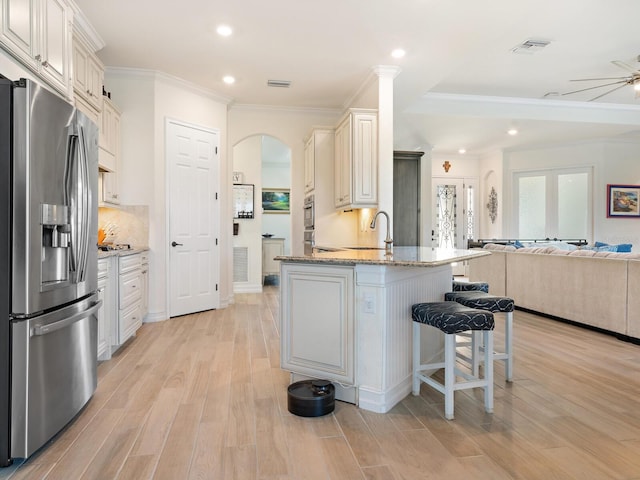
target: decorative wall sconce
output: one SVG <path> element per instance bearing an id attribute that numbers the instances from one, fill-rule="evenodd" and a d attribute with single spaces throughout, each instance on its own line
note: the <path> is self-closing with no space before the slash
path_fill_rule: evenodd
<path id="1" fill-rule="evenodd" d="M 486 206 L 489 211 L 489 215 L 492 224 L 495 223 L 496 217 L 497 219 L 498 199 L 497 194 L 494 187 L 492 187 L 489 196 L 489 201 Z"/>
<path id="2" fill-rule="evenodd" d="M 443 165 L 442 165 L 445 171 L 445 172 L 449 173 L 448 172 L 451 166 L 450 162 L 448 160 L 444 162 Z"/>

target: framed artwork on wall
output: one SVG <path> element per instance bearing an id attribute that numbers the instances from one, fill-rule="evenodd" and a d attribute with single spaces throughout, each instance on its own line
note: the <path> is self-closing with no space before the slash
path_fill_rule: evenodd
<path id="1" fill-rule="evenodd" d="M 640 210 L 638 201 L 640 197 L 640 185 L 615 185 L 609 184 L 607 187 L 607 217 L 615 217 L 640 218 Z"/>
<path id="2" fill-rule="evenodd" d="M 290 189 L 270 188 L 264 188 L 262 191 L 262 203 L 263 213 L 271 213 L 290 214 Z"/>

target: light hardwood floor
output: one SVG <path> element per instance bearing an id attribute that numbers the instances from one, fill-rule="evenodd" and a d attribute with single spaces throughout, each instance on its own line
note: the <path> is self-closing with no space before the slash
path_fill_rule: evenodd
<path id="1" fill-rule="evenodd" d="M 448 479 L 526 480 L 577 479 L 640 479 L 640 347 L 607 336 L 521 312 L 515 312 L 515 382 L 506 385 L 502 361 L 496 365 L 495 414 L 484 413 L 481 392 L 456 392 L 455 421 L 444 420 L 442 396 L 423 385 L 420 397 L 409 396 L 387 414 L 375 414 L 338 401 L 334 413 L 320 418 L 302 418 L 289 414 L 286 403 L 287 374 L 279 369 L 278 288 L 270 287 L 262 294 L 236 296 L 236 304 L 226 309 L 190 315 L 155 324 L 144 324 L 136 337 L 111 360 L 99 365 L 99 385 L 94 397 L 72 424 L 13 474 L 10 480 L 141 479 L 308 479 L 317 480 Z M 496 341 L 502 338 L 499 320 Z"/>

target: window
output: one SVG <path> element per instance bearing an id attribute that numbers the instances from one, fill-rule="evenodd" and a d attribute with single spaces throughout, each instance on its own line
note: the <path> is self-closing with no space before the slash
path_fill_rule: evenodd
<path id="1" fill-rule="evenodd" d="M 591 238 L 592 228 L 592 175 L 591 168 L 577 168 L 573 169 L 555 169 L 521 172 L 515 174 L 513 187 L 515 203 L 514 214 L 514 229 L 518 238 L 525 239 L 548 238 L 570 239 Z"/>

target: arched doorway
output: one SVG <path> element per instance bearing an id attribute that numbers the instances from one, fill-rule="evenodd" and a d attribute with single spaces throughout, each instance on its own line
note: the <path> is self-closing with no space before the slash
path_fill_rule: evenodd
<path id="1" fill-rule="evenodd" d="M 234 182 L 244 185 L 245 191 L 253 190 L 253 218 L 234 218 L 237 230 L 233 237 L 233 284 L 235 293 L 260 292 L 265 279 L 263 273 L 274 274 L 272 259 L 279 243 L 283 254 L 289 254 L 291 250 L 291 213 L 281 208 L 263 208 L 263 192 L 266 200 L 271 192 L 287 197 L 291 187 L 291 148 L 276 138 L 268 135 L 255 135 L 238 142 L 233 148 L 233 171 L 238 174 Z M 264 235 L 271 235 L 270 239 L 265 239 Z M 267 275 L 266 281 L 274 281 Z M 266 248 L 266 255 L 262 254 Z"/>

